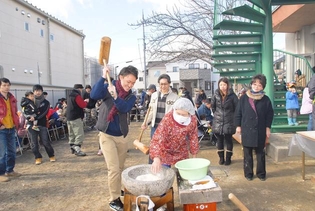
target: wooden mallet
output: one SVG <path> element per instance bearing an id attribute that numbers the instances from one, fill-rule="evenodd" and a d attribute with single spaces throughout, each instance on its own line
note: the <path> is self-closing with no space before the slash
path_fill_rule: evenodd
<path id="1" fill-rule="evenodd" d="M 133 144 L 134 146 L 145 154 L 149 154 L 149 147 L 145 145 L 142 142 L 141 144 L 141 140 L 144 130 L 146 129 L 141 129 L 141 131 L 138 139 L 134 140 Z M 144 123 L 144 125 L 146 125 L 150 110 L 151 110 L 151 107 L 149 107 L 145 116 Z"/>
<path id="2" fill-rule="evenodd" d="M 101 38 L 100 50 L 99 57 L 99 64 L 104 66 L 108 64 L 110 52 L 111 40 L 111 38 L 105 36 Z M 108 71 L 106 75 L 109 86 L 111 86 L 112 85 L 110 77 Z"/>
<path id="3" fill-rule="evenodd" d="M 242 211 L 249 211 L 249 210 L 236 196 L 232 193 L 231 192 L 228 196 L 229 199 Z"/>

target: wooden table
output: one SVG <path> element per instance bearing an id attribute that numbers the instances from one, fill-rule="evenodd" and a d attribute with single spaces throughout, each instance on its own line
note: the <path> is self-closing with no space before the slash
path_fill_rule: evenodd
<path id="1" fill-rule="evenodd" d="M 305 140 L 310 141 L 311 141 L 315 142 L 315 131 L 298 131 L 300 132 L 296 132 L 296 134 L 301 136 L 305 138 Z M 302 179 L 305 180 L 305 165 L 306 167 L 305 160 L 305 153 L 302 149 Z"/>

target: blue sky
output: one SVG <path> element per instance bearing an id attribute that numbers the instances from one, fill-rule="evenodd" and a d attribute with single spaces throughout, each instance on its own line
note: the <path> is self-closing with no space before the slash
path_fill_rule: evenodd
<path id="1" fill-rule="evenodd" d="M 85 35 L 85 53 L 89 56 L 98 58 L 99 54 L 101 36 L 108 36 L 112 39 L 109 63 L 119 67 L 119 69 L 126 65 L 125 61 L 133 61 L 131 64 L 139 68 L 143 69 L 143 28 L 134 29 L 127 24 L 130 23 L 135 23 L 142 18 L 142 10 L 145 15 L 149 15 L 153 10 L 158 11 L 165 10 L 166 7 L 171 7 L 176 0 L 53 0 L 26 0 L 30 3 L 78 30 L 82 30 Z"/>
<path id="2" fill-rule="evenodd" d="M 166 7 L 171 8 L 174 3 L 179 1 L 175 0 L 52 0 L 26 0 L 30 3 L 78 30 L 83 30 L 83 33 L 86 35 L 84 44 L 86 55 L 98 58 L 99 54 L 101 36 L 108 36 L 112 39 L 109 63 L 119 67 L 119 69 L 126 65 L 125 61 L 134 61 L 131 64 L 143 70 L 143 35 L 142 28 L 134 29 L 127 24 L 130 23 L 135 23 L 142 18 L 142 10 L 144 13 L 145 17 L 153 11 L 165 11 Z M 284 43 L 283 35 L 277 35 L 274 39 L 275 48 L 283 49 Z M 145 34 L 149 33 L 148 29 Z"/>

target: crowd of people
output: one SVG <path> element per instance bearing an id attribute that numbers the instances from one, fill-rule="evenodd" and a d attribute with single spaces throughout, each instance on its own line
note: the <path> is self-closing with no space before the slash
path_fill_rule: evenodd
<path id="1" fill-rule="evenodd" d="M 103 75 L 93 87 L 89 85 L 75 84 L 67 99 L 60 98 L 54 108 L 50 108 L 50 104 L 45 98 L 42 86 L 38 84 L 33 86 L 33 90 L 26 92 L 21 101 L 22 112 L 17 113 L 17 101 L 10 91 L 10 81 L 5 78 L 0 78 L 0 181 L 4 182 L 13 177 L 20 177 L 19 173 L 14 171 L 16 154 L 15 135 L 15 129 L 20 127 L 19 116 L 24 118 L 24 127 L 28 132 L 34 145 L 32 151 L 35 157 L 35 164 L 41 164 L 43 155 L 39 152 L 38 138 L 39 136 L 51 163 L 56 161 L 55 152 L 48 138 L 47 128 L 49 120 L 56 113 L 56 118 L 67 125 L 70 151 L 77 156 L 85 156 L 82 147 L 84 140 L 84 125 L 99 131 L 99 155 L 103 155 L 108 169 L 109 207 L 113 210 L 123 210 L 123 204 L 119 197 L 124 194 L 121 182 L 121 177 L 128 150 L 128 140 L 124 137 L 128 135 L 130 113 L 135 105 L 139 102 L 147 114 L 147 122 L 143 122 L 140 129 L 150 128 L 150 150 L 148 162 L 153 173 L 159 172 L 163 166 L 170 167 L 178 161 L 191 157 L 197 157 L 199 149 L 198 128 L 201 121 L 206 121 L 217 138 L 216 143 L 219 165 L 232 165 L 233 145 L 232 135 L 236 133 L 242 135 L 244 171 L 244 177 L 249 181 L 254 180 L 254 175 L 262 181 L 267 179 L 265 155 L 265 147 L 270 134 L 274 113 L 271 101 L 264 91 L 267 83 L 266 77 L 261 74 L 254 75 L 247 89 L 238 95 L 234 92 L 228 79 L 223 77 L 218 82 L 218 87 L 210 99 L 201 88 L 194 99 L 185 87 L 177 89 L 171 87 L 171 77 L 167 74 L 160 75 L 157 81 L 157 85 L 151 83 L 138 101 L 132 89 L 138 78 L 138 69 L 132 66 L 124 67 L 120 72 L 117 80 L 106 80 L 110 70 L 106 65 L 103 70 Z M 286 108 L 288 112 L 288 125 L 297 125 L 296 117 L 298 108 L 298 97 L 295 84 L 289 84 L 286 96 Z M 314 118 L 315 114 L 312 103 L 315 95 L 315 75 L 303 90 L 303 97 L 309 97 L 302 102 L 303 113 L 308 114 Z M 254 173 L 253 150 L 256 154 L 257 166 Z M 312 130 L 314 122 L 310 123 L 308 129 Z M 306 102 L 311 105 L 304 109 Z M 84 124 L 83 118 L 87 119 Z"/>
<path id="2" fill-rule="evenodd" d="M 43 157 L 39 149 L 40 142 L 44 147 L 50 162 L 56 162 L 55 152 L 51 144 L 51 140 L 49 130 L 53 128 L 64 127 L 63 133 L 67 132 L 69 139 L 70 148 L 73 153 L 78 156 L 83 156 L 86 154 L 80 149 L 84 139 L 83 122 L 88 112 L 84 110 L 86 108 L 95 109 L 96 101 L 91 100 L 95 105 L 93 106 L 88 103 L 90 99 L 83 99 L 84 95 L 87 91 L 83 92 L 83 86 L 80 84 L 75 84 L 73 89 L 68 98 L 60 98 L 54 107 L 50 103 L 46 98 L 48 93 L 44 91 L 42 86 L 38 84 L 34 85 L 32 91 L 26 91 L 24 96 L 20 101 L 21 111 L 18 111 L 18 100 L 10 93 L 11 84 L 10 80 L 6 78 L 1 78 L 0 81 L 0 158 L 0 182 L 6 182 L 10 180 L 10 177 L 18 177 L 22 175 L 14 171 L 16 155 L 16 153 L 23 149 L 21 146 L 31 149 L 34 156 L 36 165 L 41 165 Z"/>

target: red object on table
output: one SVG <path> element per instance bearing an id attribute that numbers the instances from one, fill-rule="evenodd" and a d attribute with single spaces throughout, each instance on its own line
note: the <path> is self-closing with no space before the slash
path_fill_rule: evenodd
<path id="1" fill-rule="evenodd" d="M 204 211 L 216 211 L 216 202 L 212 202 L 214 203 L 209 203 L 193 204 L 184 204 L 183 207 L 183 211 L 197 211 L 201 210 Z"/>

